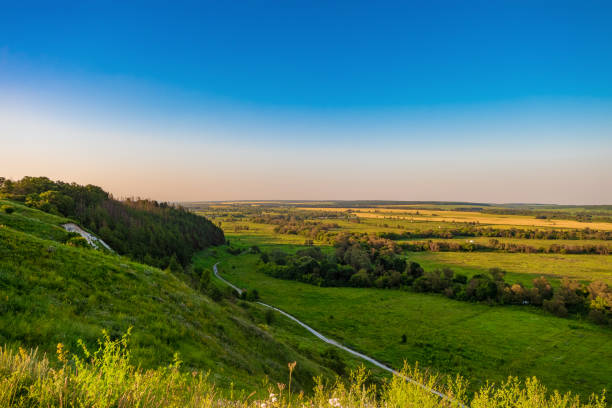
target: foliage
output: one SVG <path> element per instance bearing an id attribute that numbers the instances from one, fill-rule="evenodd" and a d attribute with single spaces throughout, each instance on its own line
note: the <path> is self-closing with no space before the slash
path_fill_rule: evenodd
<path id="1" fill-rule="evenodd" d="M 512 377 L 500 385 L 488 384 L 477 392 L 472 401 L 467 401 L 465 380 L 459 377 L 443 382 L 436 376 L 406 365 L 401 371 L 379 389 L 368 381 L 368 374 L 364 367 L 352 372 L 346 381 L 339 379 L 327 386 L 320 378 L 312 396 L 296 395 L 291 393 L 292 377 L 297 363 L 289 363 L 288 384 L 279 383 L 274 387 L 270 387 L 263 399 L 253 398 L 254 392 L 248 395 L 223 397 L 216 388 L 208 373 L 181 370 L 182 364 L 177 355 L 167 367 L 144 370 L 131 364 L 128 344 L 129 333 L 114 341 L 105 333 L 96 352 L 92 353 L 83 345 L 80 354 L 70 354 L 60 342 L 57 347 L 58 368 L 54 368 L 46 357 L 34 350 L 29 352 L 21 348 L 17 353 L 5 348 L 0 349 L 0 406 L 20 408 L 46 406 L 137 407 L 147 406 L 208 408 L 217 407 L 249 408 L 305 406 L 322 407 L 369 407 L 373 408 L 438 407 L 457 408 L 467 402 L 474 408 L 520 407 L 525 408 L 607 408 L 605 394 L 593 395 L 586 404 L 573 394 L 550 393 L 536 378 L 530 378 L 523 383 Z M 443 393 L 444 398 L 432 393 L 434 389 Z M 407 377 L 412 378 L 414 382 L 406 381 Z"/>
<path id="2" fill-rule="evenodd" d="M 604 240 L 612 240 L 612 231 L 606 231 L 594 230 L 590 228 L 578 229 L 543 229 L 507 228 L 483 227 L 472 225 L 467 225 L 461 228 L 455 228 L 440 230 L 431 229 L 419 231 L 406 231 L 401 233 L 389 232 L 380 233 L 381 237 L 395 240 L 408 239 L 433 238 L 476 237 L 507 238 L 516 238 L 538 240 L 544 239 L 549 240 L 585 240 L 589 239 Z"/>
<path id="3" fill-rule="evenodd" d="M 417 241 L 405 242 L 400 244 L 401 248 L 406 251 L 459 252 L 488 251 L 496 251 L 512 253 L 550 253 L 573 254 L 592 254 L 607 255 L 612 253 L 611 247 L 607 245 L 599 244 L 567 245 L 569 244 L 552 244 L 545 247 L 536 247 L 531 245 L 506 242 L 501 242 L 496 239 L 491 239 L 488 244 L 469 242 L 458 242 L 449 240 L 445 241 Z"/>
<path id="4" fill-rule="evenodd" d="M 526 288 L 520 283 L 509 284 L 504 280 L 505 272 L 498 268 L 491 268 L 488 274 L 477 274 L 468 279 L 465 275 L 457 274 L 448 267 L 426 271 L 416 262 L 407 263 L 404 259 L 395 254 L 396 247 L 385 240 L 376 239 L 356 240 L 354 235 L 346 235 L 337 240 L 335 255 L 324 255 L 318 246 L 301 250 L 290 256 L 278 251 L 272 253 L 268 258 L 273 260 L 260 266 L 262 272 L 276 278 L 296 280 L 321 286 L 343 286 L 389 288 L 411 288 L 417 292 L 427 292 L 440 293 L 450 298 L 460 300 L 507 304 L 542 306 L 546 310 L 560 317 L 579 314 L 589 316 L 597 323 L 612 325 L 612 288 L 603 282 L 595 281 L 588 286 L 577 282 L 564 279 L 559 289 L 554 290 L 544 277 L 533 279 L 533 288 Z"/>
<path id="5" fill-rule="evenodd" d="M 74 183 L 54 182 L 45 177 L 25 177 L 18 181 L 5 180 L 0 186 L 0 195 L 23 202 L 28 206 L 56 215 L 75 219 L 83 226 L 91 230 L 117 252 L 138 261 L 162 268 L 168 267 L 172 259 L 186 267 L 194 253 L 211 245 L 218 245 L 224 243 L 225 239 L 222 231 L 207 219 L 196 215 L 180 207 L 149 200 L 129 198 L 123 201 L 118 201 L 99 187 L 91 185 L 83 186 Z"/>
<path id="6" fill-rule="evenodd" d="M 511 375 L 523 378 L 535 375 L 547 385 L 565 391 L 578 391 L 583 398 L 603 388 L 609 388 L 612 378 L 609 362 L 612 355 L 609 328 L 595 325 L 581 317 L 559 318 L 535 307 L 507 305 L 503 307 L 491 307 L 489 302 L 471 302 L 459 301 L 437 294 L 428 294 L 399 290 L 383 290 L 374 288 L 324 287 L 270 277 L 258 270 L 259 256 L 247 253 L 235 258 L 221 253 L 222 258 L 210 260 L 211 264 L 220 261 L 219 270 L 223 277 L 242 288 L 257 288 L 265 302 L 283 310 L 315 328 L 325 335 L 392 367 L 400 367 L 404 359 L 413 364 L 417 362 L 435 372 L 452 375 L 460 374 L 470 379 L 470 392 L 474 392 L 488 380 L 499 382 Z M 290 253 L 298 252 L 299 247 L 273 245 Z M 301 346 L 317 339 L 307 336 L 300 340 Z M 406 344 L 399 343 L 403 333 L 407 336 Z M 350 357 L 343 358 L 350 365 Z M 240 244 L 236 237 L 234 245 Z"/>
<path id="7" fill-rule="evenodd" d="M 190 287 L 181 280 L 184 276 L 133 262 L 127 258 L 94 250 L 81 239 L 57 226 L 57 239 L 47 239 L 55 236 L 56 224 L 64 219 L 15 203 L 16 213 L 9 215 L 0 214 L 0 223 L 17 220 L 11 227 L 0 225 L 0 344 L 37 348 L 49 354 L 60 341 L 71 351 L 78 347 L 76 342 L 80 337 L 88 348 L 93 345 L 101 330 L 107 330 L 112 339 L 134 326 L 133 357 L 136 364 L 148 368 L 171 363 L 174 353 L 178 351 L 187 366 L 201 370 L 216 368 L 222 372 L 215 380 L 218 386 L 227 389 L 232 381 L 237 386 L 254 385 L 253 376 L 268 374 L 271 380 L 281 380 L 273 374 L 289 360 L 296 360 L 303 367 L 297 374 L 295 386 L 301 389 L 312 387 L 314 375 L 322 374 L 329 379 L 332 375 L 331 369 L 325 367 L 323 359 L 304 356 L 260 326 L 265 321 L 263 313 L 254 308 L 244 309 L 234 304 L 234 297 L 225 295 L 210 280 L 210 269 L 197 269 L 202 273 L 198 278 L 206 288 Z M 275 324 L 274 333 L 285 333 L 287 322 Z"/>

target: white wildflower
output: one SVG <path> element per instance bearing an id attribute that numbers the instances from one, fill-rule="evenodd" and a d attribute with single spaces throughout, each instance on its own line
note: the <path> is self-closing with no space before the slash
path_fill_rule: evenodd
<path id="1" fill-rule="evenodd" d="M 341 406 L 340 402 L 338 398 L 332 398 L 327 402 L 333 407 L 337 407 L 341 408 Z"/>

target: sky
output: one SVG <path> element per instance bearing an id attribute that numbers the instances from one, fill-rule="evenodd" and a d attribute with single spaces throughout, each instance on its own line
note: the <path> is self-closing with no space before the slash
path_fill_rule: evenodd
<path id="1" fill-rule="evenodd" d="M 0 176 L 16 179 L 29 175 L 99 185 L 119 197 L 136 196 L 172 201 L 273 199 L 350 200 L 436 200 L 510 203 L 612 204 L 612 3 L 605 1 L 462 1 L 394 2 L 348 1 L 134 2 L 37 2 L 0 2 Z"/>

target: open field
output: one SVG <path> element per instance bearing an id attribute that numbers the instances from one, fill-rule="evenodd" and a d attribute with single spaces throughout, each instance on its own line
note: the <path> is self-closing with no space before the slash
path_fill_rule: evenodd
<path id="1" fill-rule="evenodd" d="M 437 211 L 424 209 L 416 210 L 411 210 L 392 208 L 358 208 L 360 209 L 338 207 L 338 208 L 315 207 L 313 208 L 303 208 L 312 211 L 327 211 L 348 212 L 362 218 L 417 220 L 438 222 L 459 223 L 477 223 L 483 225 L 497 226 L 502 225 L 518 227 L 561 228 L 582 229 L 586 228 L 604 230 L 612 230 L 612 223 L 606 222 L 592 222 L 586 223 L 573 220 L 555 219 L 537 219 L 532 216 L 512 215 L 503 215 L 478 212 L 460 211 Z"/>
<path id="2" fill-rule="evenodd" d="M 564 277 L 586 282 L 600 280 L 612 285 L 612 257 L 603 255 L 537 254 L 486 252 L 412 252 L 407 254 L 409 259 L 420 263 L 427 269 L 448 266 L 469 276 L 478 273 L 485 273 L 489 268 L 498 267 L 508 272 L 506 280 L 520 282 L 530 286 L 533 279 L 540 276 L 545 276 L 552 281 L 559 280 Z"/>
<path id="3" fill-rule="evenodd" d="M 612 384 L 612 336 L 609 330 L 576 320 L 558 318 L 529 307 L 496 307 L 450 300 L 440 296 L 390 290 L 346 288 L 323 288 L 292 281 L 275 279 L 257 272 L 258 256 L 245 254 L 237 256 L 221 255 L 220 271 L 228 279 L 244 288 L 257 288 L 265 302 L 278 306 L 328 335 L 379 360 L 397 367 L 405 360 L 446 373 L 459 373 L 467 377 L 475 388 L 487 379 L 500 380 L 509 375 L 528 376 L 537 375 L 549 386 L 563 390 L 573 389 L 585 395 Z M 408 336 L 405 345 L 400 342 L 402 334 Z"/>
<path id="4" fill-rule="evenodd" d="M 563 390 L 574 389 L 585 395 L 612 384 L 612 333 L 609 328 L 597 326 L 579 317 L 559 318 L 532 306 L 496 306 L 451 300 L 440 295 L 415 293 L 411 291 L 337 287 L 319 287 L 294 281 L 280 280 L 258 272 L 258 256 L 245 254 L 234 256 L 219 252 L 213 259 L 223 259 L 219 269 L 227 279 L 246 288 L 257 288 L 264 301 L 284 309 L 327 335 L 397 368 L 405 360 L 445 373 L 465 375 L 476 388 L 487 380 L 500 380 L 508 375 L 539 376 L 548 386 Z M 333 235 L 345 232 L 376 236 L 382 233 L 395 233 L 455 230 L 471 225 L 501 229 L 564 230 L 601 227 L 606 231 L 612 224 L 583 222 L 561 219 L 545 220 L 523 215 L 505 215 L 458 211 L 371 207 L 363 208 L 272 205 L 262 203 L 243 207 L 235 204 L 200 210 L 223 227 L 232 245 L 245 248 L 255 245 L 266 251 L 295 252 L 309 240 L 308 230 L 303 234 L 274 232 L 279 225 L 337 225 L 328 230 L 333 240 L 311 242 L 329 254 L 334 253 Z M 506 281 L 531 287 L 533 278 L 545 275 L 556 288 L 564 276 L 587 283 L 596 280 L 612 284 L 612 258 L 608 255 L 586 254 L 540 254 L 488 252 L 401 252 L 407 259 L 421 264 L 426 271 L 446 267 L 470 277 L 477 274 L 487 274 L 490 268 L 501 268 L 506 271 Z M 494 238 L 499 242 L 548 248 L 553 245 L 612 245 L 612 241 L 600 239 L 571 240 L 566 239 Z M 434 241 L 489 243 L 490 237 L 456 237 L 451 239 L 430 238 Z M 254 222 L 262 217 L 272 223 Z M 406 343 L 400 342 L 403 334 L 407 336 Z M 428 241 L 426 237 L 415 241 Z"/>
<path id="5" fill-rule="evenodd" d="M 427 239 L 423 238 L 404 239 L 395 241 L 398 243 L 408 243 L 417 241 L 420 242 L 431 240 L 437 242 L 455 242 L 460 244 L 467 243 L 474 243 L 484 245 L 488 245 L 493 238 L 500 243 L 504 243 L 518 245 L 526 245 L 536 248 L 548 248 L 554 245 L 578 246 L 591 245 L 601 245 L 606 246 L 612 249 L 612 241 L 606 240 L 598 240 L 594 239 L 586 240 L 579 239 L 573 240 L 566 240 L 558 239 L 554 240 L 538 239 L 515 238 L 497 237 L 461 237 L 457 238 L 446 239 L 436 238 L 431 238 Z"/>
<path id="6" fill-rule="evenodd" d="M 218 204 L 200 211 L 222 225 L 229 238 L 239 237 L 250 244 L 271 246 L 281 244 L 302 245 L 309 237 L 298 234 L 283 234 L 275 232 L 277 225 L 254 222 L 254 215 L 294 217 L 321 225 L 336 225 L 328 231 L 333 234 L 342 232 L 378 235 L 382 233 L 419 233 L 430 231 L 456 230 L 475 222 L 481 227 L 556 230 L 570 230 L 574 228 L 590 228 L 601 227 L 603 232 L 612 227 L 612 223 L 594 223 L 560 219 L 544 220 L 524 215 L 501 215 L 470 211 L 450 211 L 458 205 L 447 205 L 449 210 L 423 209 L 423 204 L 418 208 L 391 206 L 374 206 L 362 208 L 340 207 L 331 205 L 311 206 L 263 203 L 233 203 L 229 205 Z M 498 267 L 507 271 L 507 281 L 520 282 L 528 286 L 535 277 L 548 276 L 556 286 L 562 277 L 567 277 L 585 282 L 596 280 L 612 283 L 612 258 L 608 255 L 589 254 L 539 253 L 533 254 L 496 252 L 405 252 L 406 257 L 422 264 L 427 269 L 447 266 L 468 276 L 485 272 L 490 268 Z M 599 245 L 610 248 L 612 241 L 600 239 L 539 239 L 492 237 L 456 237 L 451 239 L 439 238 L 416 238 L 412 240 L 397 240 L 398 244 L 416 241 L 443 241 L 463 244 L 471 242 L 487 245 L 492 238 L 499 242 L 530 246 L 536 249 L 562 245 L 569 246 Z M 313 244 L 331 245 L 330 242 L 318 241 L 314 238 Z M 577 213 L 585 208 L 574 208 Z M 437 203 L 435 209 L 444 205 Z M 338 213 L 344 214 L 337 218 Z"/>

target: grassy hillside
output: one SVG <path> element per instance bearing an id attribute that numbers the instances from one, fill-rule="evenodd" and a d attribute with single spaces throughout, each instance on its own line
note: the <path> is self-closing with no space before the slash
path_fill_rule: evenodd
<path id="1" fill-rule="evenodd" d="M 465 381 L 459 377 L 440 384 L 440 378 L 424 373 L 416 368 L 405 367 L 399 375 L 379 387 L 369 383 L 367 373 L 363 369 L 353 373 L 347 382 L 339 381 L 329 384 L 318 382 L 313 394 L 296 393 L 292 375 L 295 368 L 293 364 L 288 367 L 288 379 L 285 383 L 269 384 L 266 395 L 244 394 L 232 394 L 228 397 L 221 396 L 208 376 L 199 372 L 182 373 L 179 360 L 166 368 L 145 371 L 130 364 L 129 335 L 113 342 L 106 336 L 96 352 L 87 357 L 84 349 L 80 355 L 71 354 L 58 347 L 58 357 L 61 361 L 61 369 L 50 369 L 48 360 L 37 353 L 20 349 L 17 354 L 0 348 L 0 407 L 76 406 L 99 407 L 233 408 L 303 407 L 386 408 L 396 407 L 455 408 L 468 405 L 474 408 L 506 408 L 510 407 L 533 408 L 606 408 L 605 394 L 593 395 L 586 401 L 573 394 L 551 393 L 535 378 L 522 382 L 512 378 L 500 385 L 488 385 L 482 388 L 470 399 L 465 393 Z M 427 391 L 435 387 L 445 394 L 444 398 Z M 423 386 L 405 381 L 401 376 L 410 376 Z"/>
<path id="2" fill-rule="evenodd" d="M 0 212 L 0 343 L 13 347 L 36 348 L 53 356 L 58 343 L 63 343 L 68 350 L 76 350 L 78 338 L 93 349 L 104 328 L 114 339 L 133 327 L 132 344 L 133 362 L 144 367 L 158 367 L 172 362 L 177 351 L 185 367 L 200 370 L 212 370 L 211 380 L 227 390 L 232 382 L 237 387 L 252 387 L 268 375 L 271 381 L 284 380 L 288 361 L 297 361 L 300 368 L 295 372 L 296 387 L 310 389 L 315 375 L 323 374 L 331 378 L 335 373 L 324 366 L 330 361 L 313 350 L 306 358 L 292 346 L 275 338 L 283 338 L 292 343 L 297 329 L 290 323 L 280 319 L 271 326 L 266 324 L 264 312 L 253 304 L 226 299 L 215 301 L 193 289 L 172 273 L 130 261 L 126 258 L 87 248 L 79 248 L 61 243 L 67 236 L 57 225 L 65 219 L 7 201 L 2 201 L 16 210 L 12 213 Z"/>
<path id="3" fill-rule="evenodd" d="M 129 198 L 121 201 L 113 198 L 110 194 L 99 187 L 91 185 L 83 186 L 77 184 L 51 180 L 45 177 L 25 177 L 17 182 L 0 177 L 0 198 L 6 198 L 21 202 L 30 207 L 52 214 L 77 220 L 81 225 L 95 233 L 118 253 L 129 256 L 134 260 L 158 267 L 165 268 L 172 264 L 188 265 L 194 253 L 212 245 L 218 245 L 225 242 L 223 231 L 206 218 L 197 216 L 181 207 L 149 200 Z"/>

